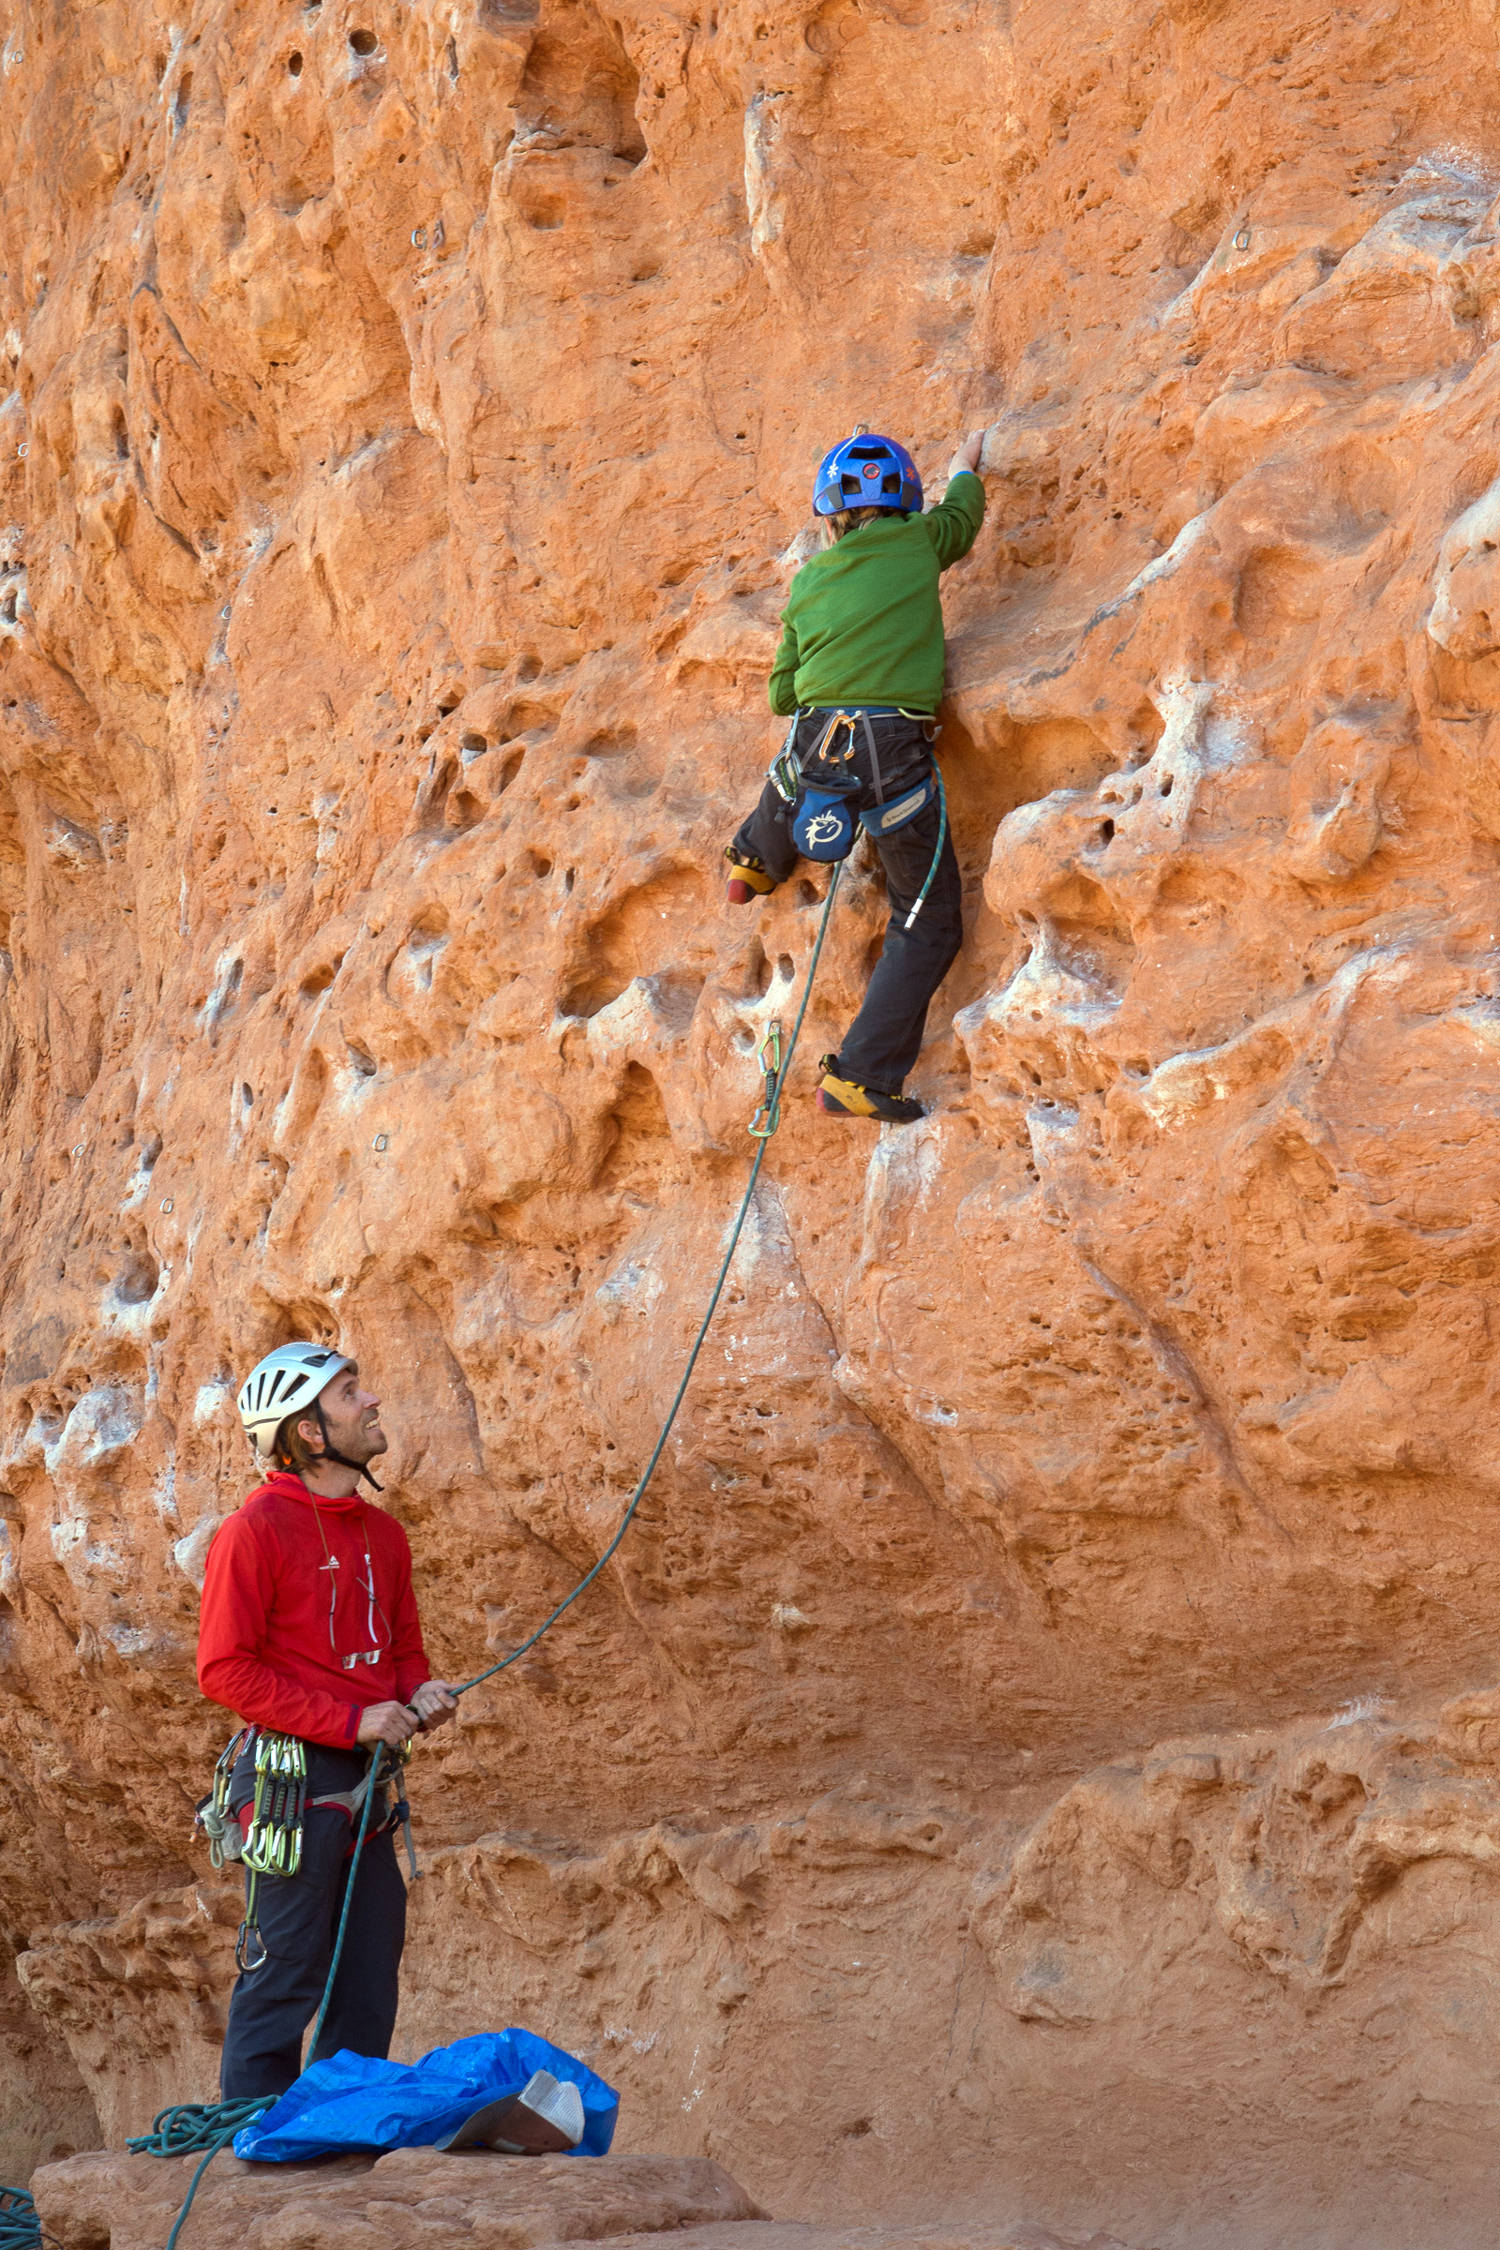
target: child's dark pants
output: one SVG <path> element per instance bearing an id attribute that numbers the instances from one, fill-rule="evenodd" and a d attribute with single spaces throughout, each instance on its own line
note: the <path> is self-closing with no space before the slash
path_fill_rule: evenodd
<path id="1" fill-rule="evenodd" d="M 945 835 L 932 882 L 911 930 L 903 927 L 931 868 L 940 830 L 940 809 L 935 799 L 914 821 L 891 836 L 874 840 L 886 877 L 890 914 L 882 952 L 873 972 L 863 1004 L 840 1049 L 835 1074 L 886 1094 L 898 1094 L 920 1051 L 928 1005 L 960 949 L 962 938 L 961 879 L 950 834 Z M 831 714 L 817 711 L 800 720 L 795 741 L 807 784 L 832 776 L 858 779 L 854 810 L 874 808 L 878 800 L 865 726 L 835 727 L 824 761 L 815 755 Z M 895 714 L 870 717 L 886 802 L 893 803 L 928 770 L 932 755 L 923 725 Z M 735 835 L 734 848 L 758 858 L 778 883 L 790 875 L 800 859 L 790 835 L 790 809 L 769 780 L 757 806 Z"/>
<path id="2" fill-rule="evenodd" d="M 239 1975 L 231 2000 L 221 2062 L 221 2090 L 224 2100 L 280 2095 L 301 2074 L 301 2040 L 321 2001 L 346 1885 L 353 1826 L 343 1809 L 307 1806 L 301 1867 L 296 1877 L 260 1876 L 258 1890 L 259 1933 L 267 1954 L 259 1969 Z M 309 2062 L 345 2049 L 366 2056 L 387 2057 L 397 2010 L 399 1966 L 405 1935 L 406 1893 L 390 1831 L 366 1837 L 357 1872 L 345 1945 L 320 2044 Z M 362 1779 L 369 1758 L 308 1744 L 308 1796 L 348 1792 Z M 253 1793 L 253 1775 L 240 1760 L 232 1783 L 231 1808 Z"/>

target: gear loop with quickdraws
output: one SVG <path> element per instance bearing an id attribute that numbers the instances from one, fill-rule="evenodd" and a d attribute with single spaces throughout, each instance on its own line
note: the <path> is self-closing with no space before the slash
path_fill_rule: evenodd
<path id="1" fill-rule="evenodd" d="M 292 1876 L 300 1870 L 307 1795 L 307 1746 L 298 1738 L 250 1726 L 235 1734 L 216 1763 L 212 1791 L 197 1809 L 197 1824 L 207 1836 L 211 1863 L 217 1868 L 238 1859 L 247 1873 L 245 1912 L 236 1935 L 234 1962 L 241 1973 L 253 1975 L 269 1958 L 258 1925 L 259 1882 L 263 1875 Z M 255 1778 L 249 1821 L 243 1824 L 230 1803 L 233 1773 L 242 1755 L 253 1749 Z"/>
<path id="2" fill-rule="evenodd" d="M 303 1843 L 303 1823 L 307 1800 L 307 1748 L 302 1739 L 286 1734 L 261 1732 L 255 1743 L 255 1787 L 250 1820 L 240 1855 L 245 1866 L 256 1874 L 290 1876 L 300 1871 Z"/>

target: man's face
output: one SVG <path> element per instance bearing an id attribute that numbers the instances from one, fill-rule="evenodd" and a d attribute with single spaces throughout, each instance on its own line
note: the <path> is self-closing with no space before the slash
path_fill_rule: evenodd
<path id="1" fill-rule="evenodd" d="M 358 1365 L 347 1366 L 322 1393 L 320 1399 L 331 1449 L 357 1463 L 366 1463 L 388 1449 L 388 1441 L 379 1422 L 379 1398 L 360 1386 Z M 320 1434 L 315 1421 L 300 1424 L 310 1443 L 317 1449 Z"/>

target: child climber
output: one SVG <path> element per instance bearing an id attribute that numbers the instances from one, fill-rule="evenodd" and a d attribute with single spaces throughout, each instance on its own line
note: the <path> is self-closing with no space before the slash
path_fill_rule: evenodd
<path id="1" fill-rule="evenodd" d="M 921 1047 L 927 1007 L 962 944 L 961 881 L 931 748 L 944 681 L 944 637 L 938 577 L 971 549 L 983 519 L 986 492 L 978 476 L 984 432 L 970 433 L 952 459 L 945 498 L 924 515 L 920 477 L 907 450 L 890 439 L 861 432 L 827 453 L 817 472 L 813 503 L 831 542 L 796 573 L 782 617 L 782 637 L 768 684 L 771 709 L 795 720 L 757 806 L 727 848 L 730 902 L 744 903 L 783 882 L 801 858 L 840 860 L 853 847 L 856 819 L 872 837 L 885 871 L 890 911 L 884 943 L 862 1006 L 838 1053 L 825 1056 L 818 1099 L 825 1111 L 895 1123 L 920 1119 L 923 1105 L 900 1091 Z"/>

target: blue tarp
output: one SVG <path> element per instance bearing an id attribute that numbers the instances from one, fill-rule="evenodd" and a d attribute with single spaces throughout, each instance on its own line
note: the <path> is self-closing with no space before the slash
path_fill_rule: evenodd
<path id="1" fill-rule="evenodd" d="M 538 2068 L 580 2088 L 585 2116 L 584 2138 L 574 2155 L 604 2155 L 610 2147 L 618 2112 L 619 2095 L 582 2063 L 539 2036 L 515 2027 L 499 2033 L 476 2035 L 432 2051 L 413 2064 L 403 2065 L 342 2051 L 309 2067 L 268 2111 L 233 2138 L 236 2156 L 261 2161 L 303 2160 L 327 2154 L 427 2146 L 462 2125 L 478 2108 L 521 2089 Z"/>

